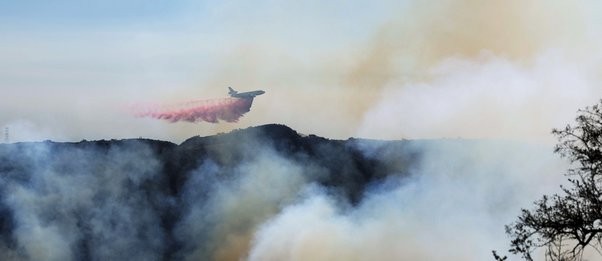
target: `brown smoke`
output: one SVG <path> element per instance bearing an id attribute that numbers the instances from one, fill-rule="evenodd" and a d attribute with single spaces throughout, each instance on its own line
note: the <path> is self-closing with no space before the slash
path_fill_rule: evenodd
<path id="1" fill-rule="evenodd" d="M 561 48 L 571 55 L 581 48 L 575 48 L 584 42 L 585 20 L 582 6 L 565 4 L 559 1 L 535 1 L 527 3 L 523 1 L 497 1 L 493 3 L 469 0 L 450 0 L 435 3 L 418 1 L 409 4 L 396 12 L 367 39 L 357 47 L 330 54 L 331 63 L 317 58 L 313 66 L 320 71 L 328 72 L 335 80 L 323 76 L 316 72 L 306 76 L 307 69 L 289 59 L 284 61 L 275 75 L 287 75 L 286 68 L 295 72 L 305 85 L 290 80 L 286 82 L 272 79 L 251 78 L 250 82 L 262 80 L 273 83 L 274 88 L 282 88 L 286 96 L 274 98 L 279 115 L 261 114 L 262 119 L 269 117 L 300 129 L 318 130 L 322 133 L 336 137 L 345 137 L 357 135 L 356 130 L 361 129 L 367 113 L 389 95 L 389 90 L 399 90 L 416 83 L 430 84 L 438 77 L 432 71 L 450 59 L 479 63 L 487 63 L 487 59 L 482 58 L 484 53 L 488 56 L 507 60 L 520 68 L 532 66 L 540 56 L 550 48 Z M 309 128 L 307 120 L 300 124 L 290 119 L 299 119 L 311 109 L 314 123 Z M 269 69 L 271 62 L 256 61 L 248 70 L 263 66 Z M 307 102 L 329 105 L 310 108 L 300 105 Z M 291 96 L 297 99 L 298 103 L 290 103 Z M 488 110 L 504 110 L 507 108 L 493 108 Z M 387 133 L 387 137 L 400 138 Z M 410 122 L 397 123 L 398 125 L 414 123 Z M 334 117 L 336 124 L 330 122 Z"/>

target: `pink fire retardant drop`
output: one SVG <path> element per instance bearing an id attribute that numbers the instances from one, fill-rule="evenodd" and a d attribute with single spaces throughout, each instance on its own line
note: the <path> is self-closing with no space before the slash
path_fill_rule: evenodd
<path id="1" fill-rule="evenodd" d="M 131 106 L 132 113 L 137 117 L 148 117 L 167 120 L 171 122 L 187 121 L 188 122 L 203 122 L 217 123 L 220 121 L 233 122 L 237 122 L 242 115 L 249 111 L 254 98 L 224 98 L 222 99 L 195 100 L 172 105 L 148 104 L 138 104 Z"/>

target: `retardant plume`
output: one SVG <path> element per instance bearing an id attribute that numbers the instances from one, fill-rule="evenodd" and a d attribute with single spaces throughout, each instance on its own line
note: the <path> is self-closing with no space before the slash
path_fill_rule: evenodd
<path id="1" fill-rule="evenodd" d="M 218 123 L 219 121 L 236 122 L 247 112 L 249 112 L 254 98 L 224 98 L 222 99 L 194 100 L 167 106 L 158 104 L 137 104 L 131 107 L 132 113 L 138 117 L 149 117 L 157 119 L 164 119 L 173 122 L 183 121 L 192 122 L 199 122 L 203 121 L 213 123 Z"/>

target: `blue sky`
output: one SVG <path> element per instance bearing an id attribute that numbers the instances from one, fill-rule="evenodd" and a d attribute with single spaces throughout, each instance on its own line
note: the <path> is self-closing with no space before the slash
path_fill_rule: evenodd
<path id="1" fill-rule="evenodd" d="M 261 88 L 294 80 L 297 87 L 278 87 L 284 92 L 293 88 L 329 88 L 315 81 L 315 73 L 326 75 L 319 77 L 336 78 L 318 70 L 324 62 L 336 62 L 336 52 L 344 51 L 370 38 L 374 29 L 388 19 L 387 10 L 391 5 L 387 3 L 380 4 L 309 1 L 302 2 L 262 1 L 63 1 L 4 1 L 0 3 L 0 31 L 5 37 L 0 43 L 0 88 L 6 93 L 0 106 L 4 112 L 0 117 L 0 125 L 13 126 L 27 125 L 29 130 L 20 133 L 36 133 L 35 129 L 43 130 L 35 138 L 75 139 L 86 138 L 146 136 L 177 140 L 199 133 L 210 134 L 239 127 L 235 125 L 174 125 L 136 120 L 114 109 L 130 102 L 163 100 L 172 101 L 220 97 L 225 87 L 232 84 L 240 89 Z M 111 127 L 118 122 L 129 129 L 116 131 Z M 90 118 L 103 122 L 101 126 L 88 122 Z M 302 84 L 298 78 L 303 78 L 308 84 Z M 153 128 L 143 127 L 150 123 Z"/>
<path id="2" fill-rule="evenodd" d="M 77 1 L 63 0 L 52 1 L 34 0 L 25 0 L 23 1 L 2 1 L 0 13 L 5 29 L 18 28 L 27 29 L 42 28 L 46 29 L 50 28 L 107 27 L 120 25 L 126 26 L 169 23 L 181 16 L 194 10 L 202 10 L 202 3 L 196 4 L 189 1 L 170 1 L 164 0 L 150 1 L 136 0 L 118 1 L 110 0 L 106 1 L 98 0 Z"/>
<path id="3" fill-rule="evenodd" d="M 49 139 L 68 140 L 133 137 L 143 137 L 180 141 L 194 135 L 207 135 L 265 123 L 284 123 L 302 132 L 337 138 L 356 136 L 387 139 L 447 137 L 549 139 L 549 129 L 569 122 L 578 108 L 591 104 L 602 94 L 596 86 L 602 36 L 598 31 L 600 6 L 586 3 L 568 4 L 563 1 L 535 1 L 527 5 L 520 1 L 484 3 L 466 0 L 422 1 L 192 1 L 144 1 L 140 0 L 120 1 L 0 1 L 0 91 L 0 125 L 13 128 L 15 140 Z M 169 102 L 224 97 L 227 85 L 243 90 L 263 89 L 268 92 L 256 100 L 251 111 L 236 124 L 175 124 L 133 117 L 122 110 L 129 103 L 143 101 Z M 559 79 L 550 82 L 548 73 Z"/>

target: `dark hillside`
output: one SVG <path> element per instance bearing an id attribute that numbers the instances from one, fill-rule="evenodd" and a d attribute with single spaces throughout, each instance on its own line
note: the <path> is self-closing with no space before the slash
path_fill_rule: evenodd
<path id="1" fill-rule="evenodd" d="M 148 258 L 171 259 L 183 256 L 188 249 L 173 231 L 187 212 L 184 187 L 190 183 L 191 175 L 202 177 L 206 175 L 205 184 L 199 185 L 195 203 L 202 205 L 211 198 L 212 184 L 236 179 L 243 162 L 253 162 L 260 151 L 268 150 L 290 161 L 311 166 L 312 171 L 303 174 L 307 180 L 318 184 L 352 204 L 358 202 L 366 186 L 385 177 L 389 173 L 405 174 L 404 165 L 392 165 L 391 161 L 406 157 L 407 153 L 402 150 L 385 158 L 374 156 L 366 157 L 357 145 L 358 140 L 331 140 L 312 135 L 304 136 L 284 125 L 266 125 L 207 137 L 193 137 L 178 145 L 169 142 L 141 139 L 88 141 L 61 143 L 47 141 L 42 142 L 7 144 L 0 145 L 0 233 L 3 247 L 14 251 L 7 251 L 13 258 L 36 259 L 25 246 L 20 246 L 19 231 L 21 215 L 33 215 L 42 227 L 52 226 L 71 231 L 75 239 L 70 245 L 69 257 L 78 260 L 86 260 L 93 257 L 110 258 L 126 245 L 141 250 L 154 247 L 152 253 L 134 254 L 127 259 Z M 133 226 L 126 229 L 134 233 L 123 247 L 114 246 L 106 251 L 97 251 L 96 246 L 113 236 L 117 236 L 128 222 Z M 208 174 L 198 168 L 209 163 L 218 171 Z M 108 217 L 104 214 L 116 210 L 133 213 Z M 121 218 L 139 218 L 138 213 L 142 213 L 140 222 L 130 220 L 123 224 Z M 25 202 L 13 193 L 30 197 L 35 200 Z M 401 148 L 401 142 L 392 142 L 386 144 Z M 153 237 L 161 237 L 161 243 L 153 242 Z M 96 229 L 99 222 L 104 231 Z M 148 232 L 148 226 L 158 226 Z"/>
<path id="2" fill-rule="evenodd" d="M 246 253 L 248 246 L 239 242 L 248 242 L 256 228 L 285 207 L 297 201 L 309 190 L 320 190 L 336 199 L 343 205 L 353 207 L 362 201 L 366 191 L 388 179 L 410 176 L 420 164 L 423 146 L 438 148 L 439 141 L 374 141 L 357 139 L 331 140 L 312 135 L 302 135 L 286 126 L 272 124 L 206 137 L 193 137 L 178 145 L 168 142 L 144 139 L 85 141 L 70 143 L 44 142 L 0 144 L 0 260 L 237 260 Z M 470 142 L 457 141 L 460 145 L 470 146 Z"/>

